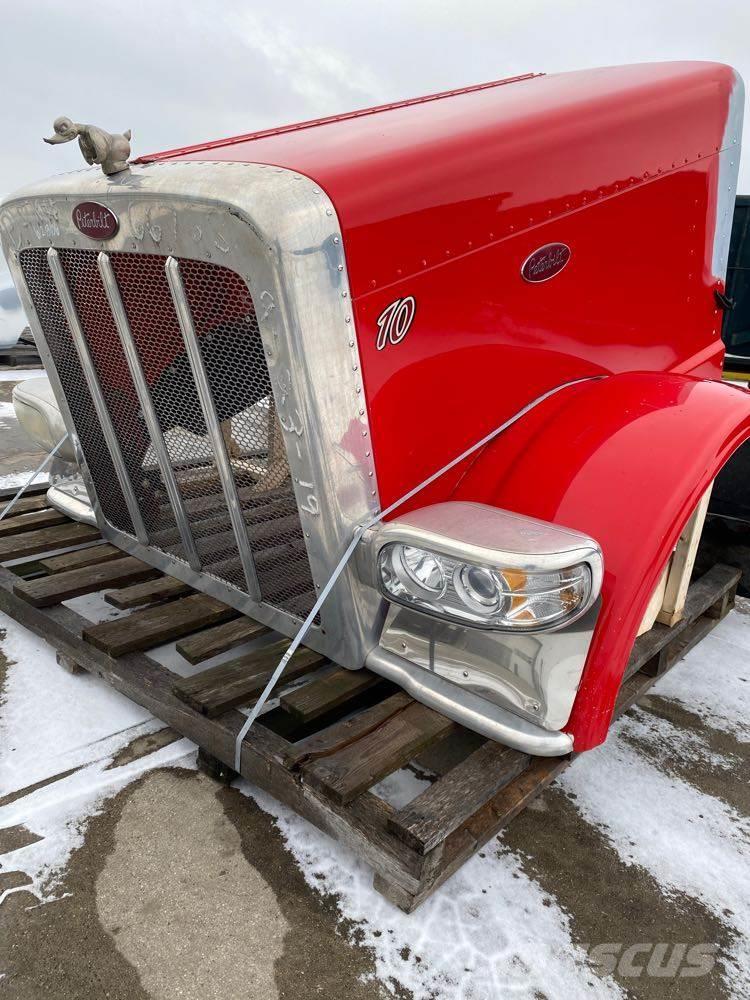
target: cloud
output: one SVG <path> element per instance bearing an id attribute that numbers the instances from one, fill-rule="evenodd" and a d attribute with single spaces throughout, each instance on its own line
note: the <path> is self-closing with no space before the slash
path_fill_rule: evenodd
<path id="1" fill-rule="evenodd" d="M 10 191 L 45 175 L 81 167 L 80 155 L 74 144 L 49 148 L 40 141 L 60 113 L 116 131 L 132 128 L 135 154 L 197 142 L 534 70 L 554 72 L 597 65 L 666 59 L 712 59 L 732 63 L 750 82 L 750 5 L 731 0 L 659 0 L 631 0 L 626 4 L 586 0 L 562 3 L 551 0 L 410 0 L 385 0 L 367 5 L 340 0 L 254 0 L 228 0 L 207 5 L 188 0 L 130 0 L 126 5 L 112 0 L 65 0 L 6 0 L 0 37 L 0 97 L 3 121 L 0 191 Z M 740 189 L 750 193 L 750 156 L 743 157 Z M 746 121 L 746 141 L 750 144 L 750 124 Z"/>

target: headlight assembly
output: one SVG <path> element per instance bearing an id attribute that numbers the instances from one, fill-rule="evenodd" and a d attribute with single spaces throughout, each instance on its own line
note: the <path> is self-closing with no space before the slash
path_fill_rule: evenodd
<path id="1" fill-rule="evenodd" d="M 437 553 L 398 543 L 383 546 L 379 554 L 379 571 L 383 593 L 394 601 L 459 622 L 481 627 L 506 630 L 532 630 L 559 625 L 587 606 L 591 592 L 591 573 L 587 565 L 581 564 L 553 572 L 524 572 L 500 566 L 489 567 L 458 561 Z"/>
<path id="2" fill-rule="evenodd" d="M 377 543 L 376 582 L 383 595 L 392 601 L 457 623 L 493 630 L 534 632 L 560 628 L 584 614 L 598 596 L 602 578 L 602 560 L 598 545 L 584 535 L 529 518 L 476 504 L 452 503 L 425 508 L 382 527 Z"/>

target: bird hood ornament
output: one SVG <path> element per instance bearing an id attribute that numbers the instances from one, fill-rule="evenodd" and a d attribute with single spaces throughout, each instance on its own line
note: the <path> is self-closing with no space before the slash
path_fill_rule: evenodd
<path id="1" fill-rule="evenodd" d="M 77 137 L 80 149 L 86 162 L 90 165 L 97 164 L 101 166 L 104 174 L 109 176 L 129 169 L 128 159 L 131 149 L 130 145 L 131 131 L 127 130 L 122 134 L 111 134 L 96 126 L 75 123 L 63 115 L 53 122 L 54 136 L 44 139 L 45 143 L 56 144 L 68 142 Z"/>

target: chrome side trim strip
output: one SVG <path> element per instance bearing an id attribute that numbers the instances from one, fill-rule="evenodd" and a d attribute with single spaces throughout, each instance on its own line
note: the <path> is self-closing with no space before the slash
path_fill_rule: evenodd
<path id="1" fill-rule="evenodd" d="M 201 570 L 201 562 L 195 543 L 171 462 L 169 454 L 156 413 L 140 359 L 130 329 L 129 322 L 109 256 L 101 251 L 98 256 L 98 266 L 104 288 L 115 322 L 128 366 L 165 486 L 167 490 L 188 563 L 196 571 Z"/>
<path id="2" fill-rule="evenodd" d="M 261 601 L 261 594 L 241 506 L 230 463 L 195 331 L 193 320 L 177 260 L 170 256 L 165 263 L 165 271 L 192 373 L 196 386 L 204 419 L 214 455 L 239 553 L 249 595 L 256 601 Z"/>
<path id="3" fill-rule="evenodd" d="M 440 677 L 381 647 L 376 647 L 366 656 L 366 666 L 376 673 L 396 683 L 417 700 L 469 729 L 500 743 L 535 756 L 551 757 L 567 755 L 573 751 L 573 741 L 568 733 L 546 730 L 484 699 L 456 686 Z"/>
<path id="4" fill-rule="evenodd" d="M 51 247 L 46 254 L 52 275 L 92 399 L 134 529 L 136 537 L 142 544 L 147 545 L 149 540 L 139 507 L 113 425 L 105 402 L 100 384 L 57 250 Z"/>

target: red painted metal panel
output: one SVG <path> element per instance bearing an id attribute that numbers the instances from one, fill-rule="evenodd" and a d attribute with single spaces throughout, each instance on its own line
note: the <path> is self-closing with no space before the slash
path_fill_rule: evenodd
<path id="1" fill-rule="evenodd" d="M 446 268 L 433 269 L 354 303 L 382 504 L 388 505 L 543 392 L 563 382 L 588 375 L 639 370 L 663 371 L 678 366 L 687 371 L 700 362 L 703 372 L 719 378 L 723 353 L 719 317 L 713 297 L 711 187 L 715 160 L 707 160 L 659 180 L 461 258 Z M 542 284 L 530 284 L 521 277 L 521 264 L 536 247 L 555 241 L 565 242 L 572 250 L 570 262 L 558 275 Z M 389 302 L 403 295 L 414 295 L 418 307 L 410 330 L 399 344 L 377 349 L 377 319 Z M 419 505 L 444 499 L 450 483 L 440 482 L 416 501 Z"/>
<path id="2" fill-rule="evenodd" d="M 658 63 L 590 70 L 523 79 L 508 85 L 458 91 L 453 96 L 388 107 L 384 110 L 333 119 L 311 127 L 280 131 L 170 154 L 181 159 L 226 160 L 281 165 L 310 176 L 324 188 L 334 202 L 344 231 L 352 291 L 357 296 L 443 263 L 449 259 L 711 155 L 720 147 L 734 72 L 728 67 L 710 63 Z"/>

